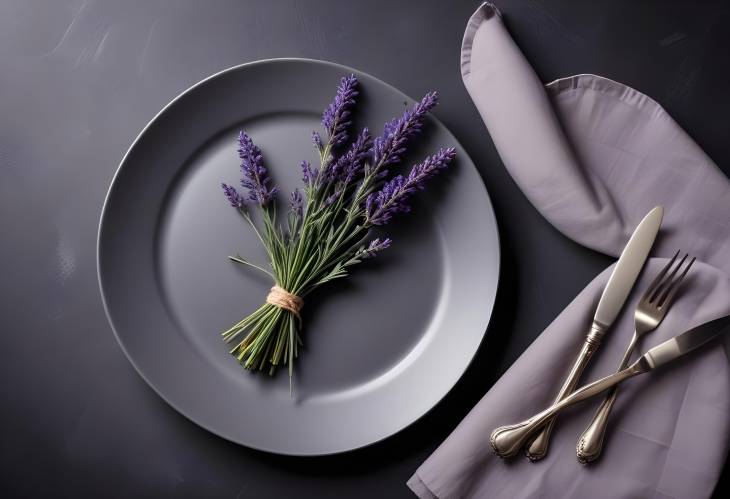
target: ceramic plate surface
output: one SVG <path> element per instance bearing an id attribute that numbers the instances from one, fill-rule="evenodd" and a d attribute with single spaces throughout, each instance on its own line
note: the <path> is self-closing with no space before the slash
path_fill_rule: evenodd
<path id="1" fill-rule="evenodd" d="M 499 262 L 498 231 L 489 197 L 473 163 L 448 130 L 431 116 L 408 158 L 408 165 L 440 147 L 456 146 L 458 160 L 452 170 L 418 196 L 413 212 L 385 227 L 383 233 L 395 240 L 391 248 L 354 270 L 352 277 L 321 288 L 307 300 L 303 313 L 305 346 L 296 364 L 294 398 L 290 398 L 286 368 L 273 377 L 242 370 L 218 334 L 261 305 L 272 283 L 262 275 L 231 262 L 226 256 L 238 253 L 262 265 L 266 258 L 252 230 L 224 200 L 219 183 L 237 184 L 239 177 L 236 136 L 244 128 L 261 148 L 272 177 L 285 193 L 300 185 L 300 160 L 317 161 L 310 138 L 341 77 L 354 72 L 362 83 L 356 123 L 379 133 L 383 124 L 415 101 L 374 77 L 336 64 L 300 59 L 279 59 L 246 64 L 223 71 L 190 88 L 165 107 L 141 133 L 125 156 L 112 183 L 101 217 L 98 246 L 99 278 L 106 311 L 121 346 L 137 370 L 163 399 L 197 424 L 225 438 L 260 450 L 293 455 L 331 454 L 365 446 L 398 432 L 431 409 L 456 383 L 475 354 L 487 328 L 497 289 Z"/>

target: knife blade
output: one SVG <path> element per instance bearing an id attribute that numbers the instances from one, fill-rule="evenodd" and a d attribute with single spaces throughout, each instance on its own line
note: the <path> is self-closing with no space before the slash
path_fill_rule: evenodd
<path id="1" fill-rule="evenodd" d="M 554 402 L 558 402 L 573 391 L 585 367 L 600 344 L 603 336 L 616 319 L 640 273 L 660 228 L 663 216 L 663 207 L 657 205 L 642 220 L 634 231 L 621 254 L 601 295 L 590 330 L 578 355 Z M 555 420 L 553 417 L 529 444 L 526 450 L 527 457 L 532 461 L 542 459 L 547 453 L 550 435 Z"/>
<path id="2" fill-rule="evenodd" d="M 668 340 L 650 349 L 642 356 L 638 362 L 644 361 L 649 370 L 654 369 L 671 361 L 705 344 L 720 335 L 730 332 L 730 316 L 725 316 L 695 327 Z"/>
<path id="3" fill-rule="evenodd" d="M 623 251 L 605 287 L 594 316 L 594 322 L 599 324 L 606 328 L 611 326 L 626 300 L 644 264 L 653 244 L 660 227 L 663 216 L 663 210 L 662 206 L 657 206 L 644 217 L 635 230 Z"/>

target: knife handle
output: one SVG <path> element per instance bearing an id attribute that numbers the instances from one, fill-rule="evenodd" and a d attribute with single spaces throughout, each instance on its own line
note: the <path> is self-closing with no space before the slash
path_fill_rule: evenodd
<path id="1" fill-rule="evenodd" d="M 594 321 L 579 353 L 554 402 L 556 404 L 573 392 L 581 376 L 584 369 L 599 346 L 607 328 L 599 324 Z M 526 456 L 533 462 L 542 459 L 547 453 L 551 432 L 556 419 L 552 417 L 545 424 L 542 429 L 528 445 L 526 451 Z"/>

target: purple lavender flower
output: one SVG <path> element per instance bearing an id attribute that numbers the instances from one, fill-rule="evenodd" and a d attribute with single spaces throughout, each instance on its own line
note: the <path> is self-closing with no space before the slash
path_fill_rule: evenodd
<path id="1" fill-rule="evenodd" d="M 300 189 L 294 189 L 291 194 L 290 201 L 290 209 L 293 214 L 299 218 L 301 218 L 303 214 L 303 198 Z"/>
<path id="2" fill-rule="evenodd" d="M 267 171 L 263 164 L 263 159 L 260 149 L 254 144 L 249 136 L 242 130 L 239 134 L 239 147 L 238 151 L 241 162 L 240 166 L 242 174 L 241 185 L 248 190 L 248 195 L 250 200 L 258 203 L 262 206 L 266 206 L 279 190 L 275 187 L 268 187 L 271 181 Z"/>
<path id="3" fill-rule="evenodd" d="M 224 183 L 222 183 L 221 186 L 223 190 L 226 197 L 231 205 L 239 210 L 245 210 L 245 201 L 243 197 L 235 188 Z"/>
<path id="4" fill-rule="evenodd" d="M 321 137 L 319 133 L 313 130 L 312 135 L 312 141 L 316 149 L 321 153 L 322 149 L 323 149 L 323 145 Z"/>
<path id="5" fill-rule="evenodd" d="M 340 157 L 336 162 L 330 165 L 325 176 L 326 181 L 334 183 L 341 182 L 348 184 L 359 176 L 363 170 L 365 162 L 369 159 L 371 152 L 372 140 L 368 128 L 364 128 L 347 152 Z"/>
<path id="6" fill-rule="evenodd" d="M 410 196 L 415 192 L 424 188 L 426 182 L 437 174 L 446 169 L 455 156 L 455 148 L 439 149 L 439 151 L 413 167 L 406 178 L 399 174 L 384 185 L 380 191 L 370 194 L 366 200 L 365 211 L 365 225 L 383 225 L 389 222 L 394 215 L 400 213 L 406 213 L 410 211 L 410 207 L 407 202 Z"/>
<path id="7" fill-rule="evenodd" d="M 374 225 L 383 225 L 389 222 L 393 216 L 398 213 L 406 213 L 410 211 L 410 206 L 404 203 L 405 199 L 400 194 L 403 190 L 405 179 L 402 175 L 398 175 L 384 185 L 380 191 L 371 194 L 367 197 L 365 205 L 365 226 Z M 397 199 L 402 202 L 396 202 Z"/>
<path id="8" fill-rule="evenodd" d="M 324 202 L 325 206 L 329 206 L 333 204 L 342 194 L 343 190 L 339 189 L 340 190 L 337 190 L 326 198 Z"/>
<path id="9" fill-rule="evenodd" d="M 356 89 L 357 85 L 357 79 L 353 74 L 342 78 L 339 85 L 334 99 L 323 113 L 321 122 L 323 126 L 327 131 L 329 138 L 329 142 L 334 148 L 348 141 L 348 130 L 351 123 L 348 119 L 351 113 L 351 109 L 355 103 L 355 98 L 358 94 Z"/>
<path id="10" fill-rule="evenodd" d="M 318 176 L 318 170 L 316 167 L 312 167 L 308 161 L 304 160 L 301 162 L 302 176 L 302 180 L 305 185 L 311 186 L 316 180 Z"/>
<path id="11" fill-rule="evenodd" d="M 394 119 L 385 124 L 383 134 L 375 139 L 373 147 L 375 169 L 380 169 L 386 166 L 399 163 L 406 149 L 405 147 L 409 139 L 420 133 L 426 115 L 438 102 L 438 94 L 434 92 L 429 92 L 410 110 L 406 110 L 400 118 Z"/>
<path id="12" fill-rule="evenodd" d="M 366 248 L 364 248 L 359 252 L 362 259 L 367 259 L 375 257 L 377 253 L 390 247 L 392 241 L 390 238 L 386 238 L 381 241 L 378 237 L 377 239 L 372 240 Z"/>

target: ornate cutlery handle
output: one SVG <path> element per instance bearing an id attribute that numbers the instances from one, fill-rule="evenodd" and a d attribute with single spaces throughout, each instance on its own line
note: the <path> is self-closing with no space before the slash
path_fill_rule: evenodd
<path id="1" fill-rule="evenodd" d="M 594 322 L 572 367 L 570 372 L 566 378 L 553 403 L 555 404 L 570 394 L 575 388 L 586 366 L 601 342 L 601 339 L 607 330 Z M 527 457 L 532 461 L 536 461 L 543 458 L 547 453 L 551 432 L 556 419 L 550 418 L 545 424 L 540 432 L 529 443 L 526 453 Z"/>
<path id="2" fill-rule="evenodd" d="M 490 443 L 495 453 L 501 457 L 511 457 L 518 453 L 533 433 L 541 428 L 560 411 L 565 408 L 602 392 L 629 378 L 647 371 L 648 367 L 640 360 L 630 367 L 589 384 L 578 390 L 562 400 L 527 420 L 517 424 L 500 427 L 494 430 L 490 437 Z"/>
<path id="3" fill-rule="evenodd" d="M 578 441 L 576 449 L 578 459 L 582 464 L 586 464 L 598 458 L 602 450 L 608 419 L 617 395 L 617 386 L 609 391 L 605 398 L 595 413 L 589 425 L 584 431 Z M 637 341 L 638 336 L 635 331 L 621 361 L 618 370 L 620 371 L 626 368 Z"/>

